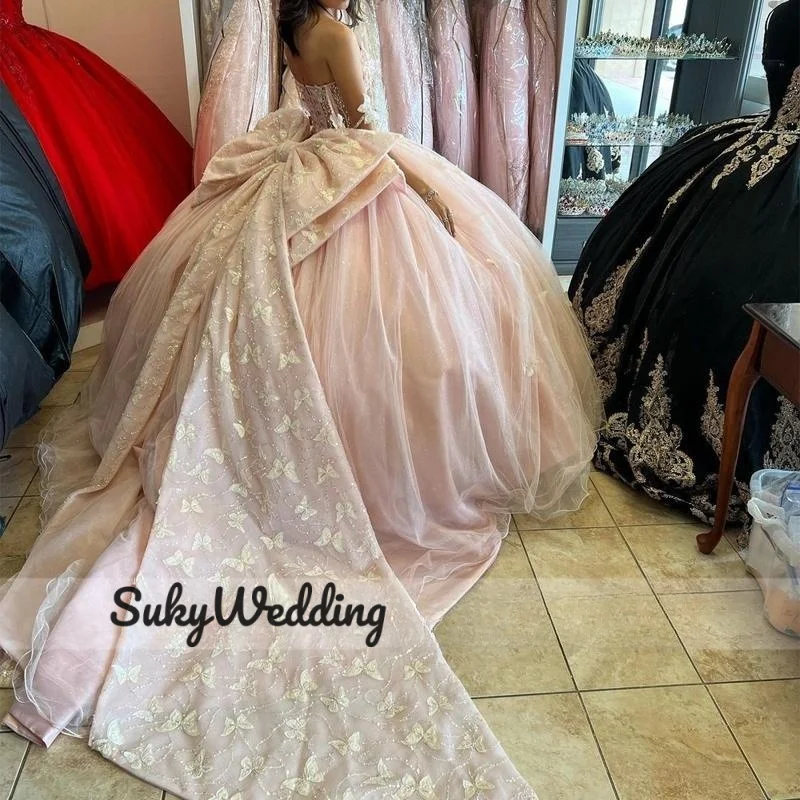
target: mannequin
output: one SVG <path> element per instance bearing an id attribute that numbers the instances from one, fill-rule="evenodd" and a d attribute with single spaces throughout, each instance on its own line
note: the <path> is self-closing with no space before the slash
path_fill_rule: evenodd
<path id="1" fill-rule="evenodd" d="M 800 64 L 800 0 L 788 0 L 772 10 L 767 23 L 762 62 L 766 73 L 770 100 L 771 118 L 776 116 L 782 104 L 794 71 Z"/>

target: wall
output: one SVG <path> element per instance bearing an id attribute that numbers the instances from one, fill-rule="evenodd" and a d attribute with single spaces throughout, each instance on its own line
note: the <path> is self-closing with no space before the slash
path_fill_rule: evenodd
<path id="1" fill-rule="evenodd" d="M 194 102 L 191 78 L 187 79 L 187 63 L 191 62 L 187 51 L 192 49 L 194 42 L 184 43 L 187 21 L 183 0 L 24 0 L 24 13 L 28 22 L 50 29 L 76 40 L 100 56 L 140 87 L 159 107 L 189 141 L 192 137 Z M 192 26 L 188 36 L 195 34 Z"/>

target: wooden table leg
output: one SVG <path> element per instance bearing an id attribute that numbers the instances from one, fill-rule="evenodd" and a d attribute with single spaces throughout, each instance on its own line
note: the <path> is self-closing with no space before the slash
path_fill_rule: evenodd
<path id="1" fill-rule="evenodd" d="M 721 461 L 718 479 L 718 489 L 714 525 L 711 531 L 696 536 L 699 551 L 704 554 L 711 554 L 722 537 L 725 529 L 746 412 L 752 390 L 759 376 L 758 365 L 765 334 L 765 330 L 759 322 L 755 322 L 749 340 L 733 369 L 726 398 Z"/>

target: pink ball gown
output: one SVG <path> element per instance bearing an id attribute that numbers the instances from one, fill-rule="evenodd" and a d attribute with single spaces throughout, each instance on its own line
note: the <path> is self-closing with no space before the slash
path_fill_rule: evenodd
<path id="1" fill-rule="evenodd" d="M 428 43 L 425 29 L 424 0 L 377 0 L 376 8 L 380 40 L 383 82 L 386 94 L 390 130 L 406 137 L 429 148 L 433 147 L 432 81 Z"/>
<path id="2" fill-rule="evenodd" d="M 530 156 L 529 145 L 530 106 L 529 65 L 530 40 L 525 22 L 526 0 L 500 0 L 485 4 L 487 15 L 484 23 L 481 52 L 482 76 L 480 95 L 480 180 L 506 202 L 519 218 L 526 219 L 528 210 Z"/>
<path id="3" fill-rule="evenodd" d="M 526 20 L 530 46 L 529 69 L 530 74 L 529 107 L 530 132 L 529 137 L 530 161 L 530 177 L 527 220 L 534 233 L 543 230 L 546 209 L 555 107 L 557 12 L 555 0 L 528 0 Z"/>
<path id="4" fill-rule="evenodd" d="M 111 761 L 182 798 L 328 797 L 343 800 L 483 796 L 498 800 L 535 799 L 441 655 L 430 627 L 470 588 L 496 557 L 514 507 L 544 516 L 572 510 L 584 499 L 600 406 L 588 351 L 559 281 L 535 238 L 497 197 L 437 154 L 394 134 L 353 129 L 334 85 L 299 88 L 303 108 L 276 111 L 212 158 L 199 187 L 176 211 L 118 288 L 107 314 L 105 347 L 82 400 L 52 425 L 42 450 L 46 524 L 23 570 L 1 590 L 0 647 L 20 664 L 17 699 L 5 721 L 16 731 L 45 745 L 63 731 L 88 732 L 89 744 Z M 368 646 L 363 622 L 346 627 L 221 624 L 219 614 L 192 647 L 184 627 L 111 624 L 114 594 L 161 604 L 177 581 L 187 603 L 210 603 L 218 589 L 222 615 L 261 585 L 284 610 L 308 583 L 316 597 L 330 581 L 346 603 L 384 613 L 379 644 Z M 453 239 L 405 180 L 391 153 L 424 174 L 454 212 L 458 233 Z"/>
<path id="5" fill-rule="evenodd" d="M 433 106 L 434 110 L 434 148 L 442 155 L 472 177 L 478 178 L 478 98 L 472 51 L 471 34 L 464 0 L 433 0 L 429 5 L 428 17 L 434 80 Z"/>
<path id="6" fill-rule="evenodd" d="M 198 185 L 209 160 L 225 144 L 253 129 L 263 116 L 277 108 L 280 94 L 280 67 L 282 50 L 271 0 L 235 0 L 222 26 L 222 31 L 212 55 L 199 109 L 194 150 L 194 183 Z"/>

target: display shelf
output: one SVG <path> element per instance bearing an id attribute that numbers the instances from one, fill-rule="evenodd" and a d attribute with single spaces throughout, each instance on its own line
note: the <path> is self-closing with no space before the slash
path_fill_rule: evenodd
<path id="1" fill-rule="evenodd" d="M 676 114 L 662 114 L 655 117 L 649 116 L 620 116 L 608 114 L 584 114 L 574 114 L 568 122 L 565 137 L 565 146 L 578 147 L 649 147 L 653 146 L 668 147 L 673 145 L 684 135 L 695 127 L 696 123 L 689 116 Z"/>
<path id="2" fill-rule="evenodd" d="M 576 141 L 565 140 L 565 147 L 592 147 L 645 148 L 656 147 L 667 148 L 673 146 L 676 142 L 677 140 L 667 142 L 661 141 L 637 142 L 624 142 L 604 140 Z"/>
<path id="3" fill-rule="evenodd" d="M 606 215 L 592 214 L 587 213 L 589 212 L 584 212 L 584 213 L 572 215 L 560 213 L 556 216 L 558 220 L 570 220 L 574 219 L 593 220 L 598 220 L 603 219 Z"/>
<path id="4" fill-rule="evenodd" d="M 648 61 L 703 61 L 707 62 L 722 61 L 739 61 L 739 55 L 711 56 L 685 55 L 681 56 L 677 55 L 666 55 L 651 53 L 639 55 L 576 55 L 574 59 L 579 60 L 605 61 L 610 60 L 633 61 L 639 60 Z"/>

